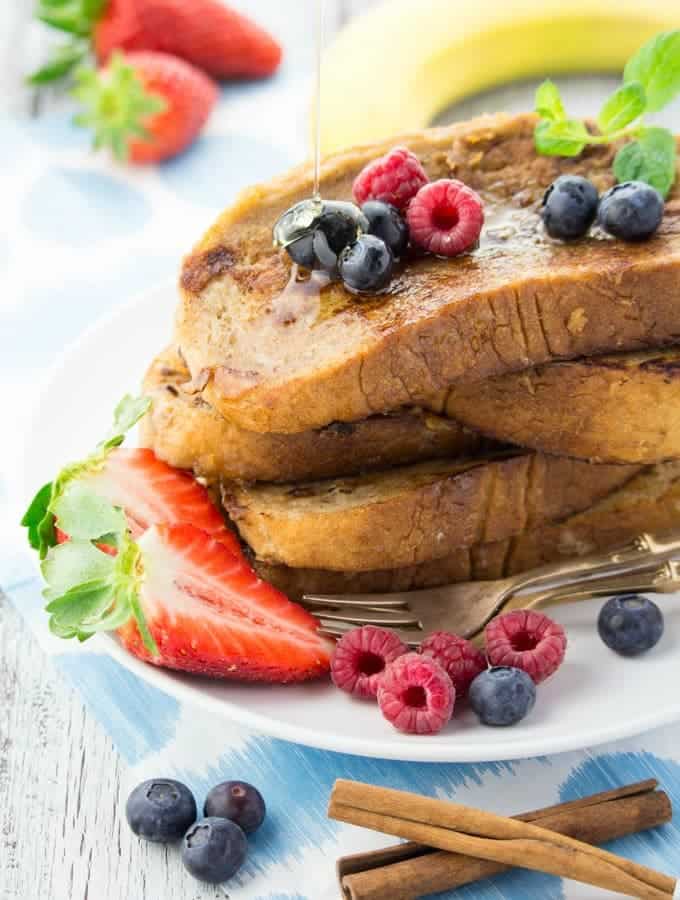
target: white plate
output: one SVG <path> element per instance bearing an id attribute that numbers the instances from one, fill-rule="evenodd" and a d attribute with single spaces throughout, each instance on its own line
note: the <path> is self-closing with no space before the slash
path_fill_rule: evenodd
<path id="1" fill-rule="evenodd" d="M 567 659 L 559 673 L 540 689 L 536 708 L 525 721 L 510 729 L 483 728 L 468 711 L 436 737 L 402 736 L 383 720 L 374 704 L 353 701 L 327 683 L 288 687 L 257 686 L 207 680 L 156 669 L 130 657 L 111 637 L 100 638 L 100 644 L 127 668 L 183 702 L 198 703 L 219 717 L 234 720 L 273 736 L 321 748 L 369 756 L 427 762 L 471 762 L 520 758 L 581 748 L 629 736 L 680 719 L 680 695 L 677 684 L 680 637 L 680 595 L 662 597 L 666 615 L 666 634 L 657 649 L 638 660 L 626 660 L 608 651 L 598 638 L 595 624 L 599 602 L 563 607 L 552 614 L 567 628 L 569 640 Z M 83 456 L 106 431 L 114 405 L 126 391 L 136 391 L 147 364 L 169 339 L 176 292 L 169 284 L 151 292 L 92 328 L 66 353 L 41 395 L 26 446 L 23 486 L 26 497 L 53 475 L 60 463 Z"/>

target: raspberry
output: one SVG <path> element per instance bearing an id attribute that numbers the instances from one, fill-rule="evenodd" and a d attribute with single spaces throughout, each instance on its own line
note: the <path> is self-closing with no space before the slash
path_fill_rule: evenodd
<path id="1" fill-rule="evenodd" d="M 331 677 L 337 688 L 361 698 L 377 696 L 378 684 L 387 665 L 407 652 L 407 647 L 393 631 L 369 625 L 348 631 L 337 643 L 331 662 Z"/>
<path id="2" fill-rule="evenodd" d="M 418 158 L 406 148 L 397 147 L 384 156 L 372 161 L 366 165 L 355 179 L 353 186 L 353 195 L 357 204 L 361 206 L 368 200 L 376 200 L 391 204 L 401 210 L 405 209 L 409 202 L 418 192 L 421 187 L 428 183 L 428 178 Z"/>
<path id="3" fill-rule="evenodd" d="M 488 667 L 485 655 L 470 642 L 456 635 L 442 631 L 433 633 L 421 643 L 420 652 L 436 660 L 448 674 L 455 688 L 457 697 L 461 698 L 467 695 L 471 682 Z"/>
<path id="4" fill-rule="evenodd" d="M 559 668 L 564 659 L 567 641 L 564 629 L 560 625 L 541 613 L 529 610 L 516 610 L 500 616 L 491 622 L 486 629 L 486 647 L 489 663 L 493 666 L 519 668 L 526 672 L 536 684 L 545 680 Z"/>
<path id="5" fill-rule="evenodd" d="M 460 254 L 474 246 L 479 237 L 484 220 L 483 204 L 481 199 L 475 192 L 460 181 L 449 179 L 442 179 L 423 186 L 411 202 L 407 211 L 407 222 L 409 226 L 411 240 L 414 245 L 439 256 L 452 257 Z"/>
<path id="6" fill-rule="evenodd" d="M 401 656 L 387 667 L 380 681 L 378 689 L 378 701 L 382 714 L 398 731 L 420 734 L 436 734 L 451 720 L 456 692 L 451 680 L 442 667 L 433 659 L 418 653 L 412 652 Z"/>

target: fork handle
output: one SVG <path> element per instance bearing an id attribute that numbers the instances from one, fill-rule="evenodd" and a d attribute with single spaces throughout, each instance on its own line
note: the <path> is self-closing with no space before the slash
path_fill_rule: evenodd
<path id="1" fill-rule="evenodd" d="M 634 570 L 680 551 L 680 529 L 667 533 L 663 539 L 647 533 L 642 533 L 626 544 L 614 550 L 596 553 L 569 559 L 559 563 L 551 563 L 517 575 L 511 590 L 513 594 L 528 589 L 539 588 L 551 582 L 558 582 L 564 578 L 575 579 L 580 576 L 589 577 L 597 577 Z"/>
<path id="2" fill-rule="evenodd" d="M 677 590 L 680 586 L 675 569 L 669 561 L 650 570 L 640 571 L 608 577 L 604 577 L 590 582 L 584 581 L 552 587 L 536 593 L 522 596 L 515 596 L 503 607 L 503 612 L 519 608 L 528 609 L 568 602 L 573 602 L 618 594 L 635 592 L 656 593 L 668 593 Z"/>

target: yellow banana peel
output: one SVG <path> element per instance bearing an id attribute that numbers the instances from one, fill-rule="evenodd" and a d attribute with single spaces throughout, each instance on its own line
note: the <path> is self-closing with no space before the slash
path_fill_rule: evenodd
<path id="1" fill-rule="evenodd" d="M 680 0 L 387 0 L 344 28 L 324 54 L 322 69 L 322 100 L 321 123 L 322 149 L 324 153 L 424 128 L 447 106 L 480 91 L 515 80 L 582 72 L 620 72 L 628 58 L 646 41 L 659 31 L 680 27 Z"/>

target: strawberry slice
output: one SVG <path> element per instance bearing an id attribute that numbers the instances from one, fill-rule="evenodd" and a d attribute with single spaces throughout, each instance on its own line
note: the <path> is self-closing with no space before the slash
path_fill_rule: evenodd
<path id="1" fill-rule="evenodd" d="M 145 647 L 136 622 L 132 618 L 118 632 L 123 645 L 137 657 L 155 665 L 208 676 L 239 680 L 285 683 L 303 681 L 327 673 L 334 644 L 317 633 L 318 623 L 311 615 L 272 586 L 261 580 L 242 558 L 235 557 L 224 545 L 191 524 L 154 525 L 139 540 L 144 572 L 138 598 L 148 627 L 158 647 L 159 655 L 153 656 Z"/>
<path id="2" fill-rule="evenodd" d="M 243 557 L 238 538 L 227 527 L 221 514 L 212 501 L 206 488 L 187 473 L 173 467 L 158 459 L 150 449 L 119 448 L 111 451 L 100 470 L 83 476 L 83 480 L 95 493 L 124 510 L 133 538 L 137 538 L 153 524 L 168 524 L 191 523 L 221 543 L 235 556 Z"/>

